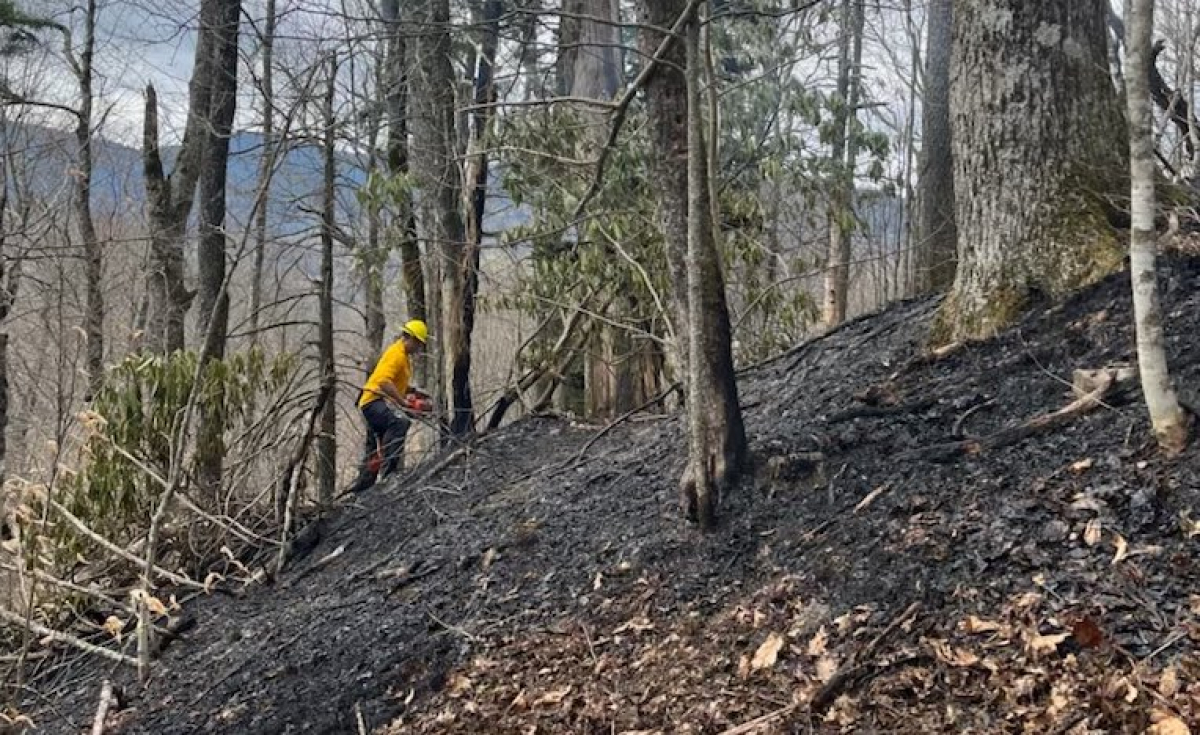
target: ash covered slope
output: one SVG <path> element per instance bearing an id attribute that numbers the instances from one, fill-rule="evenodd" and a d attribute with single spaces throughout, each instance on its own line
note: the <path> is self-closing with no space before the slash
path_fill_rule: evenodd
<path id="1" fill-rule="evenodd" d="M 320 547 L 269 589 L 251 590 L 243 601 L 216 597 L 195 604 L 200 624 L 188 642 L 168 650 L 151 685 L 111 720 L 112 732 L 357 732 L 359 719 L 383 732 L 662 732 L 718 732 L 763 717 L 763 732 L 817 731 L 1142 731 L 1153 722 L 1200 718 L 1200 596 L 1200 530 L 1186 513 L 1200 516 L 1197 449 L 1172 462 L 1153 453 L 1140 393 L 1112 400 L 1043 434 L 977 452 L 925 452 L 960 435 L 985 437 L 1068 404 L 1071 372 L 1134 359 L 1127 275 L 1123 273 L 989 341 L 931 361 L 920 360 L 935 301 L 910 302 L 847 326 L 743 377 L 741 391 L 759 472 L 723 502 L 723 528 L 703 537 L 681 523 L 674 492 L 684 449 L 677 418 L 629 421 L 592 443 L 598 429 L 546 419 L 524 421 L 484 438 L 434 477 L 374 490 L 334 518 Z M 1182 387 L 1200 387 L 1200 261 L 1171 259 L 1163 268 L 1172 362 Z M 74 683 L 42 723 L 50 732 L 73 732 L 91 717 L 102 671 Z M 345 552 L 317 570 L 313 562 L 344 544 Z"/>

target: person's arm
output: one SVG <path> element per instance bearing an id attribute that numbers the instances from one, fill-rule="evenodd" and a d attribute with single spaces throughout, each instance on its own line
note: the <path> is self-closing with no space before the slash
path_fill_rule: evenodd
<path id="1" fill-rule="evenodd" d="M 382 394 L 394 404 L 399 405 L 403 403 L 403 397 L 393 382 L 389 380 L 385 380 L 380 383 L 379 389 Z"/>

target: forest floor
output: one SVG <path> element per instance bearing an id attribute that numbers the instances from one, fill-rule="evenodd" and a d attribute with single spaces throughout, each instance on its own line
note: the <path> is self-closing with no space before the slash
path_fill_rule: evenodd
<path id="1" fill-rule="evenodd" d="M 1177 735 L 1200 717 L 1200 448 L 1170 460 L 1155 452 L 1139 389 L 1110 392 L 1094 408 L 1071 393 L 1072 370 L 1129 364 L 1135 359 L 1128 273 L 1117 275 L 1053 308 L 1042 308 L 994 339 L 933 356 L 925 340 L 937 300 L 910 301 L 854 322 L 741 376 L 740 389 L 757 470 L 722 502 L 720 529 L 704 535 L 681 521 L 675 490 L 684 455 L 679 417 L 634 417 L 599 436 L 600 428 L 547 418 L 524 420 L 480 438 L 443 467 L 371 490 L 328 519 L 323 541 L 270 586 L 250 585 L 240 599 L 216 594 L 188 604 L 198 626 L 164 653 L 147 688 L 137 687 L 130 672 L 92 665 L 64 673 L 34 717 L 43 732 L 79 732 L 90 725 L 104 676 L 121 683 L 125 706 L 109 716 L 107 733 L 423 733 L 1144 732 Z M 1185 398 L 1200 384 L 1200 261 L 1176 256 L 1161 264 L 1170 356 Z M 1074 402 L 1077 412 L 1047 417 Z"/>

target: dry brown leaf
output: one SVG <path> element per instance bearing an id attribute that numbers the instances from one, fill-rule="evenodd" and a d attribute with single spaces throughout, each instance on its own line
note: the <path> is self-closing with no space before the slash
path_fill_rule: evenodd
<path id="1" fill-rule="evenodd" d="M 970 615 L 966 620 L 960 623 L 960 627 L 968 633 L 975 634 L 999 631 L 1002 626 L 998 623 L 982 619 L 974 615 Z"/>
<path id="2" fill-rule="evenodd" d="M 808 643 L 807 648 L 808 655 L 814 657 L 819 657 L 825 654 L 827 650 L 828 634 L 825 627 L 823 625 Z"/>
<path id="3" fill-rule="evenodd" d="M 1087 523 L 1083 536 L 1085 542 L 1089 547 L 1094 546 L 1101 540 L 1102 532 L 1102 526 L 1101 522 L 1098 518 L 1094 518 Z"/>
<path id="4" fill-rule="evenodd" d="M 1099 646 L 1103 641 L 1104 637 L 1102 632 L 1099 627 L 1091 618 L 1084 617 L 1076 621 L 1072 628 L 1072 636 L 1082 648 L 1093 648 Z"/>
<path id="5" fill-rule="evenodd" d="M 510 704 L 510 708 L 525 709 L 529 707 L 529 702 L 524 690 L 521 690 L 512 701 Z"/>
<path id="6" fill-rule="evenodd" d="M 938 660 L 952 667 L 968 667 L 977 664 L 980 660 L 978 656 L 966 650 L 955 648 L 942 639 L 929 639 L 928 642 Z"/>
<path id="7" fill-rule="evenodd" d="M 751 669 L 755 671 L 774 666 L 784 642 L 784 637 L 778 633 L 772 632 L 756 651 L 751 662 Z"/>
<path id="8" fill-rule="evenodd" d="M 167 607 L 161 600 L 153 596 L 147 596 L 145 599 L 145 603 L 148 609 L 156 616 L 162 616 L 167 614 Z"/>
<path id="9" fill-rule="evenodd" d="M 450 676 L 448 683 L 448 689 L 450 696 L 455 697 L 460 696 L 469 690 L 473 687 L 473 683 L 471 679 L 463 674 L 456 672 Z"/>
<path id="10" fill-rule="evenodd" d="M 1125 539 L 1119 534 L 1114 534 L 1114 544 L 1116 551 L 1113 559 L 1111 563 L 1114 565 L 1125 559 L 1128 554 L 1128 545 Z"/>
<path id="11" fill-rule="evenodd" d="M 1058 646 L 1066 640 L 1070 635 L 1069 631 L 1067 633 L 1044 635 L 1035 634 L 1029 639 L 1028 644 L 1029 649 L 1032 654 L 1037 655 L 1044 653 L 1052 653 L 1056 651 Z"/>
<path id="12" fill-rule="evenodd" d="M 120 642 L 122 638 L 122 632 L 125 626 L 125 622 L 113 615 L 110 614 L 103 625 L 104 630 L 110 634 L 115 639 Z"/>
<path id="13" fill-rule="evenodd" d="M 535 706 L 544 705 L 554 705 L 561 704 L 566 697 L 570 694 L 573 689 L 573 685 L 567 685 L 566 687 L 548 692 L 537 699 L 534 703 Z"/>
<path id="14" fill-rule="evenodd" d="M 1200 616 L 1200 595 L 1189 595 L 1189 607 L 1192 614 L 1196 616 Z"/>
<path id="15" fill-rule="evenodd" d="M 1041 603 L 1043 596 L 1039 593 L 1030 591 L 1022 594 L 1015 599 L 1012 605 L 1018 609 L 1030 609 Z"/>
<path id="16" fill-rule="evenodd" d="M 1158 691 L 1163 697 L 1170 698 L 1179 692 L 1180 685 L 1177 673 L 1175 668 L 1173 666 L 1166 668 L 1160 677 L 1158 687 Z"/>
<path id="17" fill-rule="evenodd" d="M 1190 518 L 1190 511 L 1185 510 L 1180 513 L 1180 526 L 1184 533 L 1186 538 L 1190 539 L 1196 536 L 1200 536 L 1200 522 Z"/>
<path id="18" fill-rule="evenodd" d="M 1094 464 L 1094 460 L 1090 457 L 1077 461 L 1072 464 L 1070 468 L 1073 473 L 1079 474 L 1091 468 Z"/>
<path id="19" fill-rule="evenodd" d="M 751 664 L 750 657 L 746 655 L 742 655 L 739 659 L 738 668 L 738 675 L 740 679 L 745 680 L 751 675 Z"/>
<path id="20" fill-rule="evenodd" d="M 816 664 L 816 677 L 823 684 L 829 682 L 837 672 L 838 668 L 836 660 L 831 657 L 826 655 L 819 658 Z"/>
<path id="21" fill-rule="evenodd" d="M 1151 717 L 1154 722 L 1146 731 L 1146 735 L 1192 735 L 1189 727 L 1180 719 L 1172 714 L 1159 710 L 1155 710 Z"/>

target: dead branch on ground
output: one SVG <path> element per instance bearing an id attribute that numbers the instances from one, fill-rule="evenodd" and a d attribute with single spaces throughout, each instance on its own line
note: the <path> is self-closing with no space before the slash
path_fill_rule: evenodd
<path id="1" fill-rule="evenodd" d="M 0 607 L 0 620 L 9 624 L 50 640 L 67 645 L 89 654 L 98 656 L 116 662 L 136 667 L 139 663 L 136 659 L 88 642 L 69 634 L 54 630 L 31 620 L 27 621 L 23 617 Z"/>

